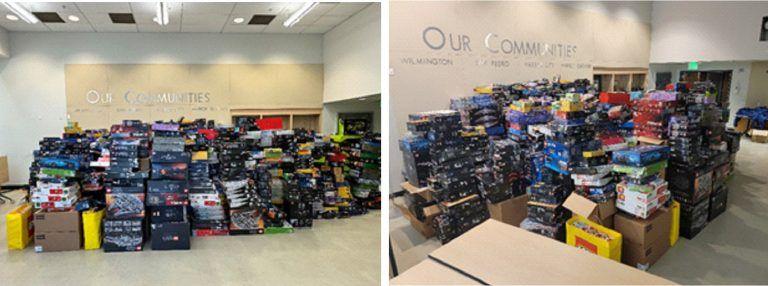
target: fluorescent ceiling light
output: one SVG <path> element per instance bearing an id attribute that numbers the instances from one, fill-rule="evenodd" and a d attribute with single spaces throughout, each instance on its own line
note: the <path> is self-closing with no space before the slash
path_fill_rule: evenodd
<path id="1" fill-rule="evenodd" d="M 31 24 L 35 24 L 39 22 L 39 21 L 33 14 L 28 11 L 23 7 L 17 3 L 15 2 L 2 2 L 3 5 L 20 18 L 26 22 Z"/>
<path id="2" fill-rule="evenodd" d="M 291 27 L 297 23 L 307 14 L 315 7 L 318 5 L 318 2 L 307 2 L 298 10 L 291 15 L 283 24 L 286 27 Z"/>
<path id="3" fill-rule="evenodd" d="M 236 18 L 233 19 L 234 23 L 240 24 L 244 22 L 244 18 L 240 17 Z"/>
<path id="4" fill-rule="evenodd" d="M 13 14 L 6 14 L 6 19 L 13 21 L 18 21 L 19 19 L 19 17 Z"/>
<path id="5" fill-rule="evenodd" d="M 168 25 L 169 23 L 169 8 L 167 4 L 167 3 L 162 2 L 158 2 L 156 8 L 156 16 L 153 20 L 157 23 L 162 26 Z"/>
<path id="6" fill-rule="evenodd" d="M 77 22 L 81 19 L 78 16 L 74 15 L 70 15 L 68 16 L 68 20 L 69 20 L 73 22 Z"/>

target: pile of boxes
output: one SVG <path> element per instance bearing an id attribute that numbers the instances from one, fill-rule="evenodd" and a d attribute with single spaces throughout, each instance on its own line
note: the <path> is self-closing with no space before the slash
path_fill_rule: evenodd
<path id="1" fill-rule="evenodd" d="M 400 141 L 405 163 L 405 200 L 395 202 L 417 229 L 422 230 L 431 217 L 435 217 L 438 239 L 445 241 L 462 232 L 450 228 L 456 222 L 471 224 L 475 214 L 467 210 L 478 205 L 475 194 L 486 201 L 492 217 L 639 268 L 646 269 L 662 256 L 680 235 L 691 239 L 710 221 L 725 211 L 728 191 L 725 182 L 732 172 L 740 133 L 726 131 L 724 126 L 728 112 L 717 99 L 714 85 L 707 82 L 677 85 L 674 91 L 653 91 L 645 94 L 605 93 L 597 97 L 587 81 L 569 83 L 541 81 L 509 85 L 475 89 L 499 102 L 510 103 L 506 115 L 506 138 L 494 138 L 488 142 L 491 167 L 490 177 L 483 174 L 482 164 L 475 163 L 474 182 L 462 180 L 462 173 L 456 172 L 473 165 L 471 160 L 460 160 L 474 155 L 449 143 L 458 129 L 459 122 L 466 125 L 474 111 L 469 99 L 453 100 L 451 106 L 459 111 L 435 111 L 410 115 L 408 125 L 409 133 Z M 527 187 L 526 203 L 520 204 L 516 186 Z M 523 215 L 523 219 L 507 219 L 505 214 Z M 477 130 L 476 126 L 463 126 L 465 133 Z M 466 212 L 449 209 L 461 204 Z M 433 211 L 435 202 L 440 211 Z M 484 150 L 477 145 L 472 150 Z"/>
<path id="2" fill-rule="evenodd" d="M 187 210 L 189 203 L 189 189 L 187 181 L 191 154 L 185 151 L 185 141 L 180 132 L 178 123 L 152 123 L 153 140 L 151 160 L 152 164 L 152 175 L 148 185 L 146 203 L 150 214 L 151 244 L 153 250 L 183 250 L 190 249 L 190 224 L 188 219 Z"/>
<path id="3" fill-rule="evenodd" d="M 634 102 L 633 109 L 634 135 L 640 137 L 646 137 L 658 139 L 667 139 L 667 126 L 668 118 L 674 111 L 674 107 L 677 100 L 677 93 L 661 91 L 650 92 L 646 97 Z"/>
<path id="4" fill-rule="evenodd" d="M 461 115 L 463 126 L 476 126 L 483 127 L 489 136 L 498 137 L 505 135 L 504 121 L 504 117 L 502 113 L 502 109 L 497 102 L 492 96 L 485 94 L 479 94 L 471 97 L 456 99 L 451 99 L 451 109 L 459 111 Z"/>
<path id="5" fill-rule="evenodd" d="M 106 198 L 107 209 L 104 224 L 104 233 L 103 248 L 105 252 L 132 251 L 141 251 L 146 236 L 145 209 L 146 186 L 145 182 L 149 175 L 149 127 L 141 122 L 127 120 L 121 125 L 113 125 L 110 131 L 111 144 L 109 148 L 110 165 L 107 169 Z"/>
<path id="6" fill-rule="evenodd" d="M 638 218 L 647 218 L 657 210 L 663 207 L 670 198 L 670 194 L 667 181 L 663 178 L 669 154 L 669 148 L 664 146 L 646 145 L 641 145 L 630 148 L 613 152 L 613 171 L 622 175 L 621 182 L 616 185 L 617 198 L 616 203 L 617 208 Z"/>

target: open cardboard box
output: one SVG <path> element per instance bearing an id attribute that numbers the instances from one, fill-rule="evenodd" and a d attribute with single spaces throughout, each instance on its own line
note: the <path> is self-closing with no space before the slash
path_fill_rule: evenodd
<path id="1" fill-rule="evenodd" d="M 420 233 L 426 238 L 432 238 L 435 234 L 435 229 L 432 225 L 435 217 L 442 213 L 437 205 L 433 205 L 428 207 L 425 207 L 423 211 L 425 215 L 425 219 L 422 223 L 409 209 L 406 205 L 404 200 L 401 196 L 397 198 L 393 199 L 393 203 L 401 212 L 406 219 L 408 219 L 412 226 Z"/>
<path id="2" fill-rule="evenodd" d="M 615 204 L 615 199 L 612 199 L 604 203 L 596 203 L 578 194 L 572 193 L 565 201 L 562 205 L 566 208 L 577 214 L 582 216 L 592 221 L 608 228 L 613 229 L 614 223 L 614 219 L 613 218 L 617 211 Z"/>
<path id="3" fill-rule="evenodd" d="M 401 187 L 406 191 L 413 195 L 418 195 L 422 197 L 427 201 L 431 201 L 432 200 L 432 196 L 429 187 L 418 187 L 414 186 L 408 182 L 403 182 L 402 184 L 401 182 Z"/>
<path id="4" fill-rule="evenodd" d="M 489 213 L 491 218 L 511 225 L 518 226 L 527 216 L 527 203 L 530 195 L 526 194 L 525 195 L 517 196 L 495 204 L 488 204 Z"/>
<path id="5" fill-rule="evenodd" d="M 426 260 L 390 280 L 390 285 L 457 284 L 467 285 L 534 284 L 619 284 L 670 285 L 675 283 L 659 277 L 550 239 L 495 220 L 490 219 L 432 252 Z"/>

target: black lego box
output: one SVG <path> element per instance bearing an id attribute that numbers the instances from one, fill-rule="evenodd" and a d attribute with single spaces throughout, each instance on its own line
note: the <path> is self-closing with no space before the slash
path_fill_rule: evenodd
<path id="1" fill-rule="evenodd" d="M 184 163 L 152 163 L 152 180 L 185 180 L 187 177 L 188 164 Z"/>
<path id="2" fill-rule="evenodd" d="M 149 180 L 148 183 L 148 193 L 188 193 L 189 191 L 187 181 L 165 180 Z"/>
<path id="3" fill-rule="evenodd" d="M 152 250 L 190 250 L 190 239 L 191 231 L 189 222 L 167 222 L 163 223 L 151 223 L 151 244 Z"/>
<path id="4" fill-rule="evenodd" d="M 160 207 L 149 207 L 150 218 L 150 222 L 155 223 L 172 222 L 187 221 L 187 206 L 162 206 Z"/>
<path id="5" fill-rule="evenodd" d="M 104 231 L 103 248 L 105 252 L 141 251 L 143 249 L 144 235 L 145 235 L 144 222 L 143 218 L 135 219 L 108 219 L 110 218 L 104 220 Z"/>
<path id="6" fill-rule="evenodd" d="M 708 214 L 708 221 L 711 221 L 724 212 L 725 212 L 727 205 L 727 199 L 728 191 L 727 187 L 724 186 L 719 189 L 711 194 L 709 200 L 710 204 Z"/>
<path id="7" fill-rule="evenodd" d="M 191 158 L 190 154 L 186 152 L 169 152 L 153 151 L 151 157 L 151 161 L 154 163 L 189 163 Z"/>
<path id="8" fill-rule="evenodd" d="M 694 238 L 708 223 L 709 203 L 709 199 L 705 199 L 695 204 L 688 204 L 681 201 L 680 230 L 680 236 L 690 239 Z"/>
<path id="9" fill-rule="evenodd" d="M 146 200 L 146 205 L 151 207 L 174 206 L 181 206 L 188 205 L 189 201 L 189 195 L 186 193 L 147 193 Z"/>

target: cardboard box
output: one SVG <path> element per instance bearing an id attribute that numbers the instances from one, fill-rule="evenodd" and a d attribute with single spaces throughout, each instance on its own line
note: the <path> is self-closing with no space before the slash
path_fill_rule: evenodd
<path id="1" fill-rule="evenodd" d="M 488 208 L 490 213 L 491 218 L 505 223 L 519 227 L 520 223 L 527 217 L 527 203 L 530 195 L 524 195 L 508 199 L 504 201 L 494 204 L 488 204 Z"/>
<path id="2" fill-rule="evenodd" d="M 418 220 L 414 214 L 410 212 L 403 199 L 404 198 L 394 198 L 393 203 L 401 212 L 405 218 L 409 220 L 412 226 L 426 238 L 430 238 L 435 236 L 434 218 L 441 213 L 440 208 L 436 205 L 434 205 L 424 208 L 425 220 L 423 221 Z"/>
<path id="3" fill-rule="evenodd" d="M 675 283 L 659 277 L 621 264 L 510 225 L 492 219 L 484 222 L 456 239 L 432 252 L 428 259 L 402 273 L 390 281 L 390 285 L 456 284 L 473 285 L 488 285 L 517 284 L 530 285 L 553 284 L 571 284 L 670 285 Z M 585 270 L 581 265 L 588 265 L 590 270 Z"/>
<path id="4" fill-rule="evenodd" d="M 622 234 L 626 243 L 627 241 L 646 245 L 662 238 L 668 242 L 671 226 L 671 212 L 665 208 L 661 208 L 646 219 L 640 219 L 624 213 L 619 213 L 614 217 L 615 230 Z"/>
<path id="5" fill-rule="evenodd" d="M 55 211 L 39 210 L 34 214 L 35 236 L 35 252 L 41 252 L 79 250 L 82 244 L 81 225 L 80 215 L 75 209 L 70 209 L 66 211 Z"/>
<path id="6" fill-rule="evenodd" d="M 564 201 L 563 206 L 571 211 L 605 227 L 609 228 L 613 228 L 614 224 L 614 218 L 613 218 L 617 211 L 615 202 L 615 198 L 603 203 L 596 203 L 578 194 L 573 193 Z"/>
<path id="7" fill-rule="evenodd" d="M 0 184 L 1 184 L 9 182 L 9 173 L 7 156 L 0 156 Z"/>
<path id="8" fill-rule="evenodd" d="M 408 182 L 403 182 L 402 184 L 401 182 L 401 187 L 406 191 L 413 195 L 418 195 L 422 197 L 427 201 L 432 201 L 432 195 L 429 187 L 417 187 L 413 185 Z"/>
<path id="9" fill-rule="evenodd" d="M 9 249 L 24 249 L 31 241 L 34 235 L 34 228 L 32 212 L 32 206 L 28 203 L 19 206 L 15 209 L 6 214 L 6 223 L 7 243 Z"/>
<path id="10" fill-rule="evenodd" d="M 749 131 L 751 135 L 751 140 L 754 142 L 760 143 L 764 143 L 768 142 L 768 130 L 761 130 L 753 129 Z"/>
<path id="11" fill-rule="evenodd" d="M 670 247 L 668 237 L 663 237 L 650 243 L 642 244 L 626 240 L 623 242 L 622 255 L 622 262 L 628 265 L 642 270 L 646 270 L 663 256 Z"/>

